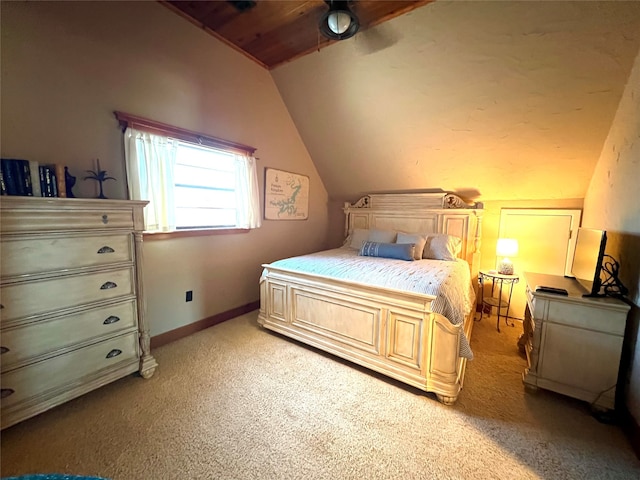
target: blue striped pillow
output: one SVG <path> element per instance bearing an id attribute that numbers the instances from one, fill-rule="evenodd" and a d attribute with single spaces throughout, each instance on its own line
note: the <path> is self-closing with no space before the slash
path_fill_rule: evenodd
<path id="1" fill-rule="evenodd" d="M 415 244 L 411 243 L 404 244 L 390 243 L 385 243 L 367 241 L 363 243 L 359 253 L 360 256 L 380 257 L 386 258 L 413 261 L 414 257 Z"/>

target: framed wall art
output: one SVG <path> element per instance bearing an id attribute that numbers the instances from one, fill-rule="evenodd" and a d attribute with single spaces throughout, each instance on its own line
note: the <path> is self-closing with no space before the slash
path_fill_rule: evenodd
<path id="1" fill-rule="evenodd" d="M 265 168 L 265 209 L 264 216 L 266 220 L 306 220 L 308 216 L 309 192 L 309 177 L 307 176 L 270 168 Z"/>

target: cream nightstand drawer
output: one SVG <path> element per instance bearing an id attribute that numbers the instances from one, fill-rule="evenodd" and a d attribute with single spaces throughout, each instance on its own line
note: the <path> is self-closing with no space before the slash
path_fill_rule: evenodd
<path id="1" fill-rule="evenodd" d="M 1 379 L 1 405 L 3 409 L 36 396 L 43 398 L 49 394 L 53 395 L 66 386 L 75 382 L 81 382 L 83 378 L 111 368 L 116 368 L 124 363 L 136 363 L 138 355 L 138 334 L 135 332 L 127 335 L 118 337 L 79 349 L 2 374 Z"/>
<path id="2" fill-rule="evenodd" d="M 2 352 L 0 359 L 3 372 L 10 370 L 30 359 L 42 356 L 92 339 L 114 335 L 129 330 L 135 329 L 137 325 L 137 317 L 135 300 L 131 300 L 125 303 L 121 303 L 84 311 L 75 314 L 59 317 L 49 318 L 28 324 L 2 330 L 0 339 Z"/>
<path id="3" fill-rule="evenodd" d="M 133 258 L 131 233 L 85 236 L 68 236 L 54 235 L 38 237 L 33 236 L 17 239 L 4 239 L 1 246 L 2 278 L 20 275 L 73 269 L 85 267 L 93 267 L 124 262 L 131 262 Z"/>
<path id="4" fill-rule="evenodd" d="M 622 316 L 617 313 L 621 310 L 616 308 L 610 315 L 606 315 L 606 305 L 601 305 L 599 309 L 595 309 L 591 306 L 587 304 L 578 304 L 571 302 L 564 302 L 560 299 L 557 301 L 550 301 L 547 316 L 545 320 L 550 323 L 559 323 L 563 325 L 575 327 L 603 333 L 616 335 L 622 337 L 626 327 L 626 316 Z"/>
<path id="5" fill-rule="evenodd" d="M 34 315 L 43 314 L 65 308 L 70 308 L 103 300 L 107 300 L 122 296 L 134 294 L 134 272 L 133 267 L 124 268 L 88 274 L 64 276 L 43 280 L 5 285 L 1 288 L 0 295 L 2 299 L 2 322 L 3 328 L 10 321 L 24 318 Z"/>

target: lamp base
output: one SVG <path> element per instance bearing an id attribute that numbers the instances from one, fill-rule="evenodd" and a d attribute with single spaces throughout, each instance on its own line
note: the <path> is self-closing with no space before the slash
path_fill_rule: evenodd
<path id="1" fill-rule="evenodd" d="M 503 259 L 498 266 L 498 273 L 504 275 L 512 275 L 514 274 L 514 270 L 513 265 L 508 259 Z"/>

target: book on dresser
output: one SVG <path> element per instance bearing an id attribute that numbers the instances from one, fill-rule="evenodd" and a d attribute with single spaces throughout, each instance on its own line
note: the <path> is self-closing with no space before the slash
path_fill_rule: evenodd
<path id="1" fill-rule="evenodd" d="M 33 196 L 32 182 L 30 170 L 29 161 L 20 159 L 8 159 L 4 158 L 0 160 L 0 168 L 2 172 L 2 178 L 4 185 L 4 194 L 8 195 Z"/>
<path id="2" fill-rule="evenodd" d="M 115 380 L 136 372 L 148 379 L 158 366 L 150 351 L 149 329 L 144 306 L 141 257 L 144 201 L 6 196 L 0 203 L 0 293 L 2 300 L 2 314 L 0 318 L 1 392 L 0 407 L 1 427 L 5 428 Z"/>
<path id="3" fill-rule="evenodd" d="M 32 160 L 5 158 L 0 159 L 0 194 L 11 196 L 60 197 L 66 197 L 65 172 L 63 164 L 42 164 L 38 161 Z"/>

